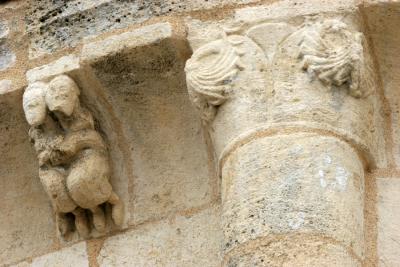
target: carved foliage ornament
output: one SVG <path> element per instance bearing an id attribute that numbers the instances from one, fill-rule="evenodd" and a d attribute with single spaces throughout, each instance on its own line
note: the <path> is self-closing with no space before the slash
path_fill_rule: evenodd
<path id="1" fill-rule="evenodd" d="M 217 107 L 225 102 L 229 91 L 239 70 L 244 68 L 240 58 L 244 53 L 238 47 L 243 41 L 233 36 L 228 37 L 224 36 L 224 38 L 210 43 L 198 49 L 187 62 L 185 67 L 187 84 L 190 98 L 195 106 L 200 110 L 202 119 L 206 124 L 212 121 L 216 113 Z"/>
<path id="2" fill-rule="evenodd" d="M 331 86 L 341 86 L 345 84 L 349 87 L 349 95 L 358 98 L 367 96 L 368 82 L 370 78 L 366 69 L 368 66 L 365 61 L 362 43 L 363 33 L 350 31 L 346 24 L 336 19 L 330 19 L 328 20 L 318 21 L 308 20 L 301 30 L 303 35 L 300 44 L 299 58 L 302 58 L 302 68 L 312 75 L 312 77 L 316 77 L 324 84 Z"/>
<path id="3" fill-rule="evenodd" d="M 83 237 L 90 236 L 91 231 L 104 232 L 106 228 L 106 221 L 103 203 L 111 203 L 113 220 L 116 225 L 122 225 L 124 212 L 122 203 L 109 182 L 111 174 L 107 149 L 102 136 L 95 130 L 93 117 L 89 111 L 81 106 L 79 99 L 80 90 L 74 81 L 66 75 L 60 75 L 48 83 L 38 82 L 29 85 L 26 89 L 23 96 L 23 106 L 26 118 L 31 127 L 29 131 L 29 135 L 36 151 L 39 163 L 39 177 L 44 188 L 50 199 L 57 216 L 57 223 L 60 233 L 65 239 L 69 239 L 75 230 Z"/>
<path id="4" fill-rule="evenodd" d="M 300 36 L 300 43 L 294 45 L 299 45 L 298 57 L 301 61 L 302 68 L 308 72 L 312 78 L 317 78 L 324 84 L 328 86 L 348 86 L 349 94 L 355 98 L 359 98 L 368 96 L 372 81 L 371 72 L 365 59 L 362 41 L 363 39 L 362 33 L 351 31 L 346 24 L 336 19 L 321 19 L 315 18 L 310 18 L 296 31 L 290 33 L 292 26 L 274 23 L 280 31 L 273 29 L 265 30 L 265 34 L 273 33 L 271 37 L 263 36 L 258 24 L 252 27 L 247 31 L 247 37 L 263 49 L 277 50 L 284 39 L 288 40 L 287 35 L 293 35 Z M 240 59 L 245 53 L 238 48 L 243 37 L 241 33 L 246 31 L 239 26 L 235 28 L 234 35 L 226 36 L 230 32 L 225 30 L 222 34 L 222 38 L 204 45 L 195 51 L 191 58 L 187 61 L 185 69 L 188 89 L 190 97 L 194 105 L 200 110 L 203 121 L 209 124 L 215 116 L 218 106 L 222 105 L 227 99 L 238 72 L 244 69 Z M 271 58 L 265 58 L 266 61 L 272 62 L 276 51 L 264 51 L 266 55 L 271 55 Z M 255 51 L 245 51 L 250 54 Z"/>

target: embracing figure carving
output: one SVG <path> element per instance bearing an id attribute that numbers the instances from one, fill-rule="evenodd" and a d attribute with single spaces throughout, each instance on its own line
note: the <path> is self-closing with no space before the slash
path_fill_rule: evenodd
<path id="1" fill-rule="evenodd" d="M 31 127 L 28 132 L 38 156 L 39 166 L 39 177 L 51 201 L 57 215 L 57 222 L 60 233 L 64 238 L 68 239 L 71 233 L 76 229 L 81 236 L 88 237 L 93 227 L 99 232 L 104 232 L 106 228 L 106 219 L 103 204 L 108 202 L 112 207 L 112 219 L 116 225 L 121 225 L 123 221 L 124 209 L 122 203 L 109 182 L 111 172 L 106 145 L 100 134 L 95 130 L 93 117 L 89 111 L 80 105 L 79 96 L 79 88 L 71 78 L 65 75 L 59 75 L 48 83 L 37 82 L 28 86 L 23 97 L 23 106 L 26 118 Z"/>

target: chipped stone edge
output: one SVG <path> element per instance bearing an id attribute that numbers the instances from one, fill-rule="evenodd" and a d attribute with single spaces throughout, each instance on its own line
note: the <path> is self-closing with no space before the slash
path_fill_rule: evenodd
<path id="1" fill-rule="evenodd" d="M 80 68 L 79 59 L 78 57 L 72 54 L 67 56 L 62 57 L 57 60 L 45 65 L 28 70 L 26 74 L 27 82 L 32 83 L 38 81 L 42 81 L 47 82 L 56 76 L 62 74 L 67 73 Z"/>
<path id="2" fill-rule="evenodd" d="M 352 13 L 358 9 L 357 0 L 335 2 L 330 5 L 326 3 L 322 5 L 321 0 L 301 0 L 295 2 L 291 0 L 289 0 L 275 2 L 269 5 L 250 7 L 235 10 L 234 19 L 243 23 L 253 23 L 261 21 L 289 18 L 324 13 L 333 13 L 337 12 Z M 292 8 L 294 4 L 297 8 Z"/>
<path id="3" fill-rule="evenodd" d="M 108 57 L 113 54 L 125 49 L 130 48 L 143 46 L 159 42 L 162 40 L 172 37 L 172 26 L 168 22 L 164 23 L 158 23 L 147 26 L 141 27 L 132 31 L 121 33 L 123 34 L 115 35 L 100 41 L 90 43 L 83 46 L 80 57 L 83 64 L 89 64 L 97 61 L 102 58 Z"/>

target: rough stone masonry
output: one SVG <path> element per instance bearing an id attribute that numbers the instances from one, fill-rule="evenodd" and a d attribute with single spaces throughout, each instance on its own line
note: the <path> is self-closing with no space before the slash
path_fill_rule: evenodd
<path id="1" fill-rule="evenodd" d="M 310 266 L 343 267 L 400 266 L 399 204 L 400 182 L 399 85 L 400 3 L 389 0 L 274 0 L 191 0 L 123 1 L 111 0 L 91 1 L 10 0 L 0 2 L 0 251 L 0 266 L 8 267 L 71 266 L 76 267 L 147 266 L 306 267 Z"/>

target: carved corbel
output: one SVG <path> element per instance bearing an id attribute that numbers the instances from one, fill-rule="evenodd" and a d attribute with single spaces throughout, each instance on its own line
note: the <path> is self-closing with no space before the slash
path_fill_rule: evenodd
<path id="1" fill-rule="evenodd" d="M 60 75 L 52 79 L 49 83 L 37 82 L 30 84 L 25 91 L 23 97 L 23 106 L 26 118 L 31 127 L 29 131 L 29 135 L 36 151 L 39 163 L 39 177 L 45 190 L 48 195 L 57 216 L 57 224 L 61 236 L 66 239 L 70 239 L 72 233 L 76 230 L 83 237 L 89 237 L 94 230 L 100 233 L 106 231 L 106 222 L 104 204 L 109 203 L 112 207 L 112 218 L 115 224 L 120 226 L 123 222 L 124 212 L 123 204 L 113 189 L 109 181 L 111 174 L 107 148 L 102 137 L 95 129 L 93 116 L 86 108 L 81 105 L 79 98 L 80 90 L 76 83 L 69 77 L 65 75 Z"/>

